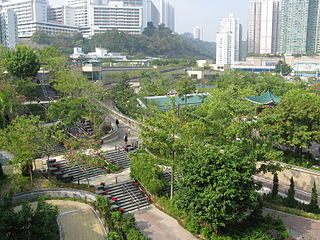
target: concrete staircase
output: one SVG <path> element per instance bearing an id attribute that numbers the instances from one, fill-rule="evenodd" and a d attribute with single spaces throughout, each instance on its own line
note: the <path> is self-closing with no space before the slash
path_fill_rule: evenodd
<path id="1" fill-rule="evenodd" d="M 99 193 L 105 197 L 109 198 L 112 204 L 111 208 L 116 208 L 125 212 L 131 212 L 138 209 L 139 210 L 150 205 L 150 198 L 143 192 L 138 183 L 132 181 L 128 181 L 116 184 L 108 185 L 103 186 L 103 185 L 96 186 L 97 192 L 105 189 L 106 193 Z"/>
<path id="2" fill-rule="evenodd" d="M 77 166 L 69 165 L 66 161 L 62 161 L 60 162 L 54 163 L 50 163 L 48 164 L 49 168 L 48 169 L 50 174 L 54 176 L 59 180 L 67 182 L 72 182 L 76 183 L 79 181 L 105 174 L 107 173 L 105 169 L 94 167 L 87 167 L 87 172 L 83 171 L 82 166 Z"/>
<path id="3" fill-rule="evenodd" d="M 128 153 L 122 149 L 117 149 L 119 150 L 113 150 L 109 151 L 104 155 L 106 159 L 114 165 L 118 166 L 124 169 L 130 167 L 130 160 L 128 156 Z"/>

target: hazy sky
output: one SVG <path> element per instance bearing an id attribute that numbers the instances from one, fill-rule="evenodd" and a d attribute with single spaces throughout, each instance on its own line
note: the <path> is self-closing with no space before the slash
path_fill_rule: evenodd
<path id="1" fill-rule="evenodd" d="M 245 32 L 247 28 L 247 14 L 248 0 L 170 0 L 175 7 L 176 17 L 176 31 L 179 33 L 189 32 L 193 33 L 193 28 L 196 26 L 202 27 L 204 30 L 204 39 L 210 41 L 215 41 L 216 32 L 219 30 L 219 23 L 222 18 L 227 16 L 229 13 L 233 13 L 237 17 L 239 18 L 243 26 L 244 30 L 243 35 L 246 35 Z M 64 0 L 48 0 L 52 4 L 60 4 L 64 3 Z M 152 0 L 159 8 L 160 0 Z"/>

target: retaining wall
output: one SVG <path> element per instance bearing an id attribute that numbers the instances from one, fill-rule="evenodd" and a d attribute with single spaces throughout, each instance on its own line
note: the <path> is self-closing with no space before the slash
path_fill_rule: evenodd
<path id="1" fill-rule="evenodd" d="M 66 197 L 84 200 L 90 202 L 92 202 L 96 200 L 96 194 L 89 192 L 86 191 L 66 188 L 57 188 L 53 189 L 47 189 L 32 191 L 28 191 L 20 193 L 15 194 L 12 199 L 13 203 L 17 203 L 23 201 L 28 201 L 39 197 L 43 195 L 47 195 L 51 197 Z"/>
<path id="2" fill-rule="evenodd" d="M 299 189 L 307 192 L 311 192 L 314 182 L 316 182 L 316 183 L 319 195 L 320 193 L 320 171 L 317 171 L 304 168 L 287 164 L 278 162 L 274 163 L 279 163 L 284 169 L 284 170 L 278 173 L 279 183 L 282 184 L 286 185 L 290 185 L 290 180 L 292 176 L 293 178 L 295 183 L 295 187 Z M 259 174 L 259 176 L 272 180 L 273 180 L 273 176 L 270 172 L 265 174 Z M 259 168 L 260 164 L 258 164 Z"/>

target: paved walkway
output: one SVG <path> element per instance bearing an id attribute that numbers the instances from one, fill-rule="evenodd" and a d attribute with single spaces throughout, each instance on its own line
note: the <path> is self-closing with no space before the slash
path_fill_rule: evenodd
<path id="1" fill-rule="evenodd" d="M 268 214 L 274 217 L 274 218 L 278 218 L 281 219 L 291 235 L 296 238 L 298 239 L 313 240 L 319 240 L 320 238 L 320 221 L 308 219 L 303 217 L 297 216 L 291 214 L 285 213 L 270 209 L 264 208 L 263 211 L 263 215 L 268 215 Z"/>
<path id="2" fill-rule="evenodd" d="M 189 232 L 179 225 L 179 224 L 175 219 L 164 213 L 158 209 L 153 205 L 142 210 L 133 213 L 136 219 L 136 224 L 140 231 L 147 237 L 153 240 L 195 240 L 198 239 Z"/>
<path id="3" fill-rule="evenodd" d="M 63 239 L 66 240 L 105 240 L 106 232 L 100 220 L 94 212 L 91 207 L 86 204 L 81 203 L 73 201 L 57 200 L 50 200 L 46 202 L 59 206 L 59 212 L 58 221 L 61 227 L 63 234 Z"/>

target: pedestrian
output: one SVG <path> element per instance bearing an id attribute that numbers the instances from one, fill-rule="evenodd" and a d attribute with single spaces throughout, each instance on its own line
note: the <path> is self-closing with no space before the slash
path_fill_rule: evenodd
<path id="1" fill-rule="evenodd" d="M 131 129 L 129 126 L 127 131 L 130 136 Z"/>
<path id="2" fill-rule="evenodd" d="M 119 127 L 119 120 L 117 118 L 115 122 L 117 127 L 118 129 Z"/>
<path id="3" fill-rule="evenodd" d="M 128 140 L 128 134 L 126 133 L 124 137 L 124 141 L 127 146 Z"/>

